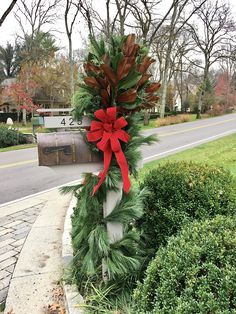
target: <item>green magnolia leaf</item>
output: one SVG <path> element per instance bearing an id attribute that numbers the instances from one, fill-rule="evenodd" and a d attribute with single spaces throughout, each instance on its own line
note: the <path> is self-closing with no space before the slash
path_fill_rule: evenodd
<path id="1" fill-rule="evenodd" d="M 120 81 L 119 84 L 119 89 L 128 89 L 135 86 L 141 78 L 142 76 L 141 74 L 135 71 L 131 71 L 126 78 Z"/>
<path id="2" fill-rule="evenodd" d="M 124 57 L 122 52 L 119 53 L 111 58 L 111 65 L 114 72 L 117 72 L 118 65 L 121 59 Z"/>
<path id="3" fill-rule="evenodd" d="M 84 84 L 79 84 L 79 87 L 82 89 L 87 91 L 93 95 L 97 95 L 98 93 L 96 90 L 91 87 L 88 86 Z"/>

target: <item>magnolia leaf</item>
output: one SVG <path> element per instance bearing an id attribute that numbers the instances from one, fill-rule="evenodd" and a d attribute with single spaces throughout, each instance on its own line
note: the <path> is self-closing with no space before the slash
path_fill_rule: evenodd
<path id="1" fill-rule="evenodd" d="M 121 103 L 125 102 L 126 103 L 131 103 L 135 101 L 137 97 L 137 93 L 136 89 L 131 89 L 119 95 L 116 100 L 117 100 L 117 102 Z"/>
<path id="2" fill-rule="evenodd" d="M 109 64 L 110 60 L 109 56 L 106 54 L 104 54 L 101 59 L 102 59 L 102 60 L 105 64 Z"/>
<path id="3" fill-rule="evenodd" d="M 161 84 L 158 82 L 154 82 L 152 83 L 146 87 L 145 92 L 149 93 L 153 93 L 155 92 L 160 88 Z"/>
<path id="4" fill-rule="evenodd" d="M 142 76 L 141 74 L 135 71 L 133 71 L 129 73 L 127 77 L 119 82 L 119 88 L 122 89 L 128 89 L 134 87 L 138 82 L 141 78 Z"/>
<path id="5" fill-rule="evenodd" d="M 85 77 L 84 80 L 85 84 L 89 86 L 90 87 L 98 89 L 100 89 L 100 85 L 97 81 L 95 77 L 89 76 L 91 77 Z"/>
<path id="6" fill-rule="evenodd" d="M 108 79 L 115 87 L 117 84 L 117 80 L 116 76 L 109 65 L 105 64 L 103 64 L 102 63 L 101 68 Z"/>
<path id="7" fill-rule="evenodd" d="M 152 63 L 155 62 L 155 59 L 150 58 L 152 57 L 145 56 L 142 61 L 141 64 L 139 64 L 137 68 L 138 72 L 142 73 L 143 74 L 144 74 Z"/>
<path id="8" fill-rule="evenodd" d="M 109 99 L 110 101 L 109 95 L 106 89 L 101 89 L 100 94 L 101 95 L 103 104 L 105 104 L 107 107 L 109 104 Z"/>
<path id="9" fill-rule="evenodd" d="M 92 87 L 89 86 L 84 84 L 79 83 L 78 85 L 80 88 L 81 89 L 82 89 L 92 94 L 93 95 L 97 95 L 97 90 Z"/>
<path id="10" fill-rule="evenodd" d="M 119 81 L 127 76 L 130 70 L 134 64 L 135 62 L 135 58 L 124 57 L 120 62 L 118 66 L 117 72 L 117 76 Z"/>
<path id="11" fill-rule="evenodd" d="M 152 75 L 150 74 L 144 74 L 140 80 L 139 81 L 137 85 L 140 86 L 144 85 L 149 79 Z"/>
<path id="12" fill-rule="evenodd" d="M 134 44 L 135 40 L 135 34 L 130 34 L 127 36 L 126 43 L 125 44 L 129 46 L 130 45 Z"/>
<path id="13" fill-rule="evenodd" d="M 126 53 L 126 56 L 131 57 L 136 57 L 140 48 L 139 45 L 135 44 L 133 45 L 128 47 L 128 49 Z"/>
<path id="14" fill-rule="evenodd" d="M 111 58 L 111 64 L 114 72 L 117 72 L 118 66 L 118 65 L 122 59 L 124 57 L 122 52 L 121 52 L 117 54 Z"/>
<path id="15" fill-rule="evenodd" d="M 97 77 L 96 79 L 99 83 L 101 87 L 102 88 L 107 89 L 107 88 L 109 84 L 107 79 L 105 78 Z"/>
<path id="16" fill-rule="evenodd" d="M 129 34 L 131 35 L 128 35 L 126 40 L 123 46 L 123 52 L 125 56 L 130 56 L 129 51 L 130 53 L 130 47 L 133 47 L 135 42 L 135 35 L 133 34 Z"/>
<path id="17" fill-rule="evenodd" d="M 90 61 L 88 62 L 83 64 L 83 66 L 85 70 L 87 73 L 90 72 L 97 74 L 99 74 L 101 71 L 99 67 L 95 65 L 91 62 Z"/>
<path id="18" fill-rule="evenodd" d="M 138 109 L 138 107 L 140 107 L 142 103 L 142 101 L 143 100 L 139 99 L 134 102 L 136 103 L 130 104 L 123 104 L 122 106 L 126 109 L 132 110 L 134 109 Z"/>
<path id="19" fill-rule="evenodd" d="M 159 99 L 159 97 L 154 95 L 152 95 L 146 98 L 148 102 L 158 101 Z"/>

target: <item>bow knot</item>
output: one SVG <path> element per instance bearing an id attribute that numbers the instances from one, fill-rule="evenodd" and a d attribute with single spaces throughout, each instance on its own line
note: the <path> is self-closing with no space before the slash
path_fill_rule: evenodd
<path id="1" fill-rule="evenodd" d="M 122 128 L 127 125 L 127 121 L 122 117 L 116 119 L 116 107 L 109 107 L 106 111 L 102 109 L 98 110 L 94 113 L 95 117 L 100 121 L 95 120 L 93 122 L 92 120 L 90 132 L 88 132 L 87 137 L 89 142 L 94 142 L 98 141 L 97 146 L 100 150 L 104 152 L 104 170 L 100 175 L 100 179 L 99 183 L 95 187 L 93 193 L 97 193 L 96 192 L 105 179 L 107 173 L 109 168 L 113 152 L 114 152 L 117 162 L 121 170 L 122 177 L 124 186 L 124 190 L 127 194 L 130 189 L 130 180 L 128 174 L 129 173 L 127 161 L 121 147 L 120 141 L 127 143 L 129 139 L 129 135 Z"/>
<path id="2" fill-rule="evenodd" d="M 114 131 L 113 132 L 115 131 L 114 127 L 112 123 L 104 123 L 103 127 L 105 131 L 110 132 Z"/>

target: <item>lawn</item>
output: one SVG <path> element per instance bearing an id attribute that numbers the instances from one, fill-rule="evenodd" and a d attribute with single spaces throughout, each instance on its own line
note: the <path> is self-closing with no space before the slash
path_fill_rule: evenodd
<path id="1" fill-rule="evenodd" d="M 36 144 L 23 144 L 21 145 L 11 146 L 3 148 L 0 148 L 0 152 L 5 152 L 9 151 L 18 150 L 30 148 L 36 147 L 38 145 Z"/>
<path id="2" fill-rule="evenodd" d="M 221 166 L 229 170 L 236 179 L 236 133 L 226 137 L 204 144 L 198 146 L 170 156 L 145 164 L 144 168 L 140 172 L 140 181 L 144 177 L 147 172 L 155 167 L 168 161 L 188 161 L 199 162 Z"/>

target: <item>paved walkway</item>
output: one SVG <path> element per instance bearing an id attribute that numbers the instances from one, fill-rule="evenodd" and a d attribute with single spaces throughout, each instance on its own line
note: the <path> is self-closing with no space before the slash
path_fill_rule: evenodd
<path id="1" fill-rule="evenodd" d="M 39 204 L 19 211 L 11 215 L 8 215 L 0 219 L 0 304 L 5 302 L 8 291 L 9 286 L 15 266 L 24 243 L 28 234 L 40 211 L 45 204 L 45 202 Z"/>
<path id="2" fill-rule="evenodd" d="M 25 314 L 31 313 L 38 314 L 45 313 L 45 310 L 53 299 L 53 294 L 57 288 L 62 275 L 61 243 L 61 239 L 65 214 L 70 200 L 70 196 L 61 196 L 57 190 L 55 190 L 6 206 L 0 206 L 0 307 L 6 303 L 6 309 L 4 313 Z"/>

